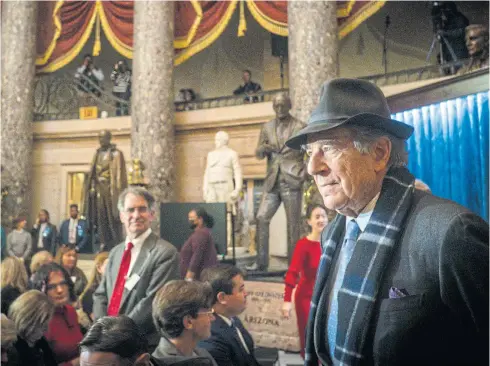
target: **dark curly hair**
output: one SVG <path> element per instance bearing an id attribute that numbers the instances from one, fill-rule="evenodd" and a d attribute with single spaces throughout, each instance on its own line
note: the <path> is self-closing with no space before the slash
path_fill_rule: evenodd
<path id="1" fill-rule="evenodd" d="M 62 272 L 64 279 L 67 283 L 69 288 L 69 293 L 70 301 L 73 302 L 77 300 L 74 290 L 74 284 L 70 277 L 68 273 L 63 267 L 56 263 L 52 262 L 47 264 L 42 265 L 33 275 L 30 281 L 29 288 L 32 289 L 38 290 L 47 294 L 48 290 L 47 289 L 48 284 L 51 273 L 58 272 Z"/>

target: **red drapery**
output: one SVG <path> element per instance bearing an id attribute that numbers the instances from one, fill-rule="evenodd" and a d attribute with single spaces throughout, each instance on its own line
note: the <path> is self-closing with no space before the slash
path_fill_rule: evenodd
<path id="1" fill-rule="evenodd" d="M 102 30 L 111 44 L 119 53 L 128 58 L 132 58 L 133 46 L 133 27 L 134 5 L 132 1 L 47 1 L 39 3 L 37 51 L 38 56 L 36 62 L 39 72 L 52 72 L 66 65 L 78 55 L 92 33 L 94 26 L 96 34 L 93 54 L 98 55 L 100 48 L 100 34 Z M 219 37 L 228 24 L 239 3 L 240 10 L 239 35 L 244 35 L 246 28 L 244 11 L 245 5 L 255 19 L 267 30 L 278 35 L 287 36 L 287 1 L 257 1 L 253 0 L 209 1 L 190 0 L 175 2 L 175 64 L 178 65 L 210 45 Z M 385 1 L 349 1 L 337 1 L 337 14 L 339 29 L 339 37 L 342 38 L 384 5 Z"/>

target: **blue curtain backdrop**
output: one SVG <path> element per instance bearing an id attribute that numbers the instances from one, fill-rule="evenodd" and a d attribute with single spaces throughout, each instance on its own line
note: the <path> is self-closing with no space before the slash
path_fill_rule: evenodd
<path id="1" fill-rule="evenodd" d="M 489 104 L 490 91 L 476 94 L 410 110 L 392 115 L 394 119 L 402 121 L 414 127 L 414 135 L 408 140 L 409 162 L 409 170 L 418 178 L 428 184 L 435 195 L 450 199 L 468 208 L 488 221 L 489 215 Z"/>

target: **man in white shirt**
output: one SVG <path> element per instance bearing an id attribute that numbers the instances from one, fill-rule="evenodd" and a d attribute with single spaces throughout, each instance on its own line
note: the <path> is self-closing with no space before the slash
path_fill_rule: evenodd
<path id="1" fill-rule="evenodd" d="M 57 231 L 56 226 L 50 223 L 50 219 L 49 212 L 45 209 L 41 209 L 38 215 L 36 222 L 31 231 L 32 239 L 32 255 L 39 251 L 46 250 L 50 252 L 54 256 L 56 255 L 57 245 L 56 246 L 57 235 Z"/>
<path id="2" fill-rule="evenodd" d="M 199 343 L 199 347 L 206 349 L 213 357 L 219 366 L 226 366 L 230 365 L 239 366 L 259 366 L 254 354 L 254 343 L 251 336 L 238 317 L 246 308 L 246 300 L 247 294 L 245 290 L 245 286 L 243 274 L 238 268 L 231 265 L 222 264 L 217 266 L 208 268 L 203 271 L 201 275 L 201 280 L 210 284 L 213 288 L 214 302 L 213 308 L 216 318 L 211 327 L 211 337 Z"/>
<path id="3" fill-rule="evenodd" d="M 157 290 L 170 280 L 177 279 L 179 275 L 179 254 L 174 246 L 160 238 L 152 232 L 150 225 L 154 218 L 155 210 L 155 199 L 146 189 L 139 187 L 129 187 L 121 193 L 118 202 L 121 220 L 125 227 L 127 235 L 126 240 L 113 248 L 110 253 L 106 269 L 100 285 L 94 294 L 94 314 L 96 319 L 106 315 L 115 316 L 122 314 L 127 315 L 135 321 L 148 339 L 150 351 L 154 349 L 158 343 L 160 337 L 155 329 L 152 319 L 152 302 Z"/>
<path id="4" fill-rule="evenodd" d="M 78 252 L 87 249 L 87 243 L 89 243 L 88 225 L 86 220 L 78 218 L 79 211 L 78 210 L 78 205 L 72 204 L 70 207 L 70 218 L 62 222 L 60 226 L 59 239 L 59 243 L 62 245 L 69 245 L 76 248 L 74 249 Z"/>

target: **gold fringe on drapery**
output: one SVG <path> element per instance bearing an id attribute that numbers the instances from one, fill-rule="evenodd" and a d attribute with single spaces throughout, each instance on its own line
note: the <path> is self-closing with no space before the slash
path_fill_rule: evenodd
<path id="1" fill-rule="evenodd" d="M 244 0 L 240 0 L 240 11 L 239 18 L 238 33 L 238 37 L 240 37 L 244 36 L 247 29 L 246 21 L 245 16 L 244 4 Z"/>

